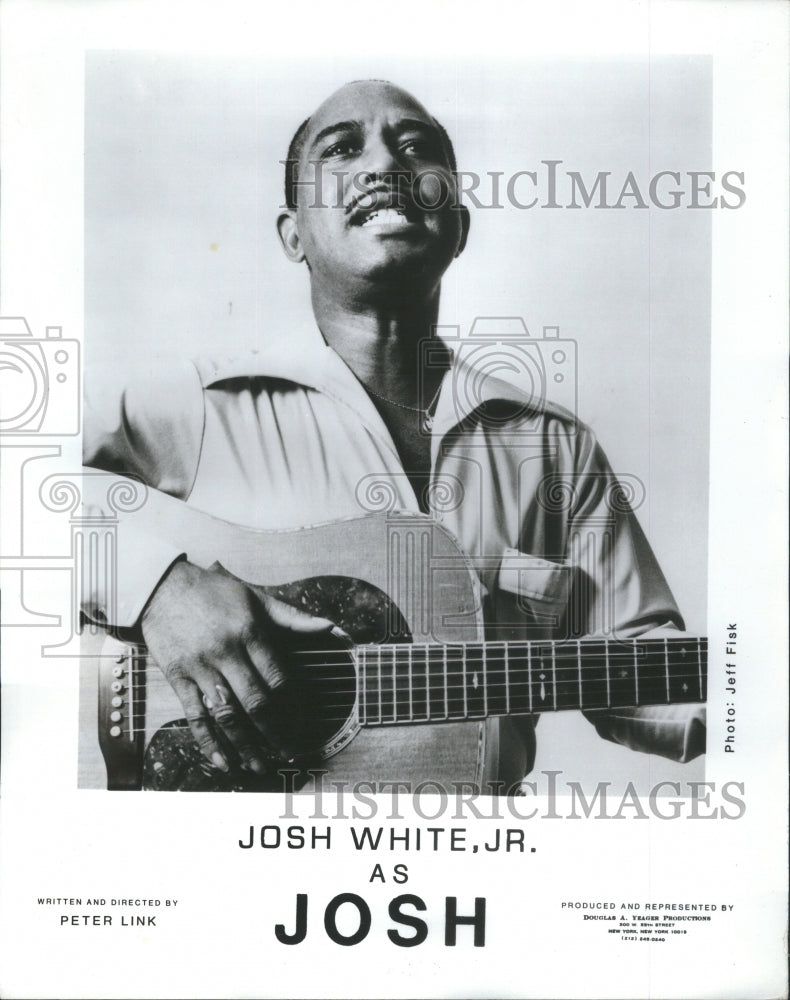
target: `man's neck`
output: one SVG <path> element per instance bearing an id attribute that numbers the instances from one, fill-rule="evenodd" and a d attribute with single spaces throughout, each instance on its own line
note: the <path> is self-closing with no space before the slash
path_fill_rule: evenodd
<path id="1" fill-rule="evenodd" d="M 418 297 L 416 301 L 407 294 L 386 299 L 343 301 L 326 294 L 314 282 L 312 290 L 313 309 L 318 326 L 327 343 L 339 354 L 367 389 L 387 400 L 420 408 L 427 407 L 443 375 L 442 365 L 422 369 L 420 342 L 433 337 L 438 316 L 439 288 L 430 297 Z"/>

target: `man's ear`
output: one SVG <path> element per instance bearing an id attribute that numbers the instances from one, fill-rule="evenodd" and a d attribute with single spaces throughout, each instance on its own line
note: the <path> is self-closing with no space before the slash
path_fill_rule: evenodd
<path id="1" fill-rule="evenodd" d="M 298 231 L 295 210 L 288 210 L 281 213 L 277 219 L 277 228 L 280 241 L 286 255 L 292 262 L 301 263 L 305 258 Z"/>
<path id="2" fill-rule="evenodd" d="M 461 236 L 458 248 L 455 255 L 456 259 L 463 252 L 468 238 L 471 221 L 470 214 L 466 206 L 462 205 L 459 208 L 461 224 Z"/>

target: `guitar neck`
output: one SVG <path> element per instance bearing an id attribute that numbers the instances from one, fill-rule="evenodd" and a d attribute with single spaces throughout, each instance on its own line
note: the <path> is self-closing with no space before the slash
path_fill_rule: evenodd
<path id="1" fill-rule="evenodd" d="M 556 642 L 492 642 L 451 645 L 393 644 L 356 646 L 354 655 L 357 663 L 360 725 L 375 726 L 466 720 L 549 711 L 607 709 L 652 705 L 694 703 L 706 700 L 707 668 L 707 639 L 684 637 L 619 640 L 585 639 Z"/>

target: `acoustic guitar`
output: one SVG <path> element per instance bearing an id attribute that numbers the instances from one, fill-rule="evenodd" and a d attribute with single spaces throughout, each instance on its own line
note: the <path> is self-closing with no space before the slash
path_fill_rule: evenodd
<path id="1" fill-rule="evenodd" d="M 260 531 L 229 524 L 158 494 L 147 505 L 146 524 L 183 549 L 191 561 L 204 566 L 217 564 L 262 592 L 336 623 L 337 629 L 286 651 L 307 723 L 292 765 L 271 756 L 271 774 L 262 778 L 239 768 L 228 775 L 212 767 L 198 751 L 170 685 L 133 635 L 107 636 L 100 654 L 83 660 L 82 697 L 98 707 L 97 741 L 91 741 L 86 769 L 106 772 L 107 789 L 274 790 L 297 786 L 316 767 L 331 781 L 473 782 L 481 788 L 487 780 L 485 758 L 495 756 L 498 729 L 485 723 L 494 717 L 535 715 L 541 712 L 703 702 L 706 698 L 707 640 L 691 637 L 635 639 L 576 638 L 551 641 L 483 641 L 481 583 L 452 535 L 429 516 L 410 513 L 378 513 L 290 531 Z"/>

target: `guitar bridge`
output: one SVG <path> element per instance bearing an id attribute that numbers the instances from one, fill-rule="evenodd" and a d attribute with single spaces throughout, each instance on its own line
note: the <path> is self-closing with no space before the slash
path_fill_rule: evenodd
<path id="1" fill-rule="evenodd" d="M 145 735 L 145 684 L 140 672 L 145 670 L 145 660 L 134 645 L 114 644 L 119 655 L 101 656 L 98 661 L 98 736 L 107 771 L 107 790 L 138 790 L 142 784 L 142 769 Z"/>

